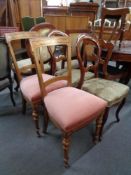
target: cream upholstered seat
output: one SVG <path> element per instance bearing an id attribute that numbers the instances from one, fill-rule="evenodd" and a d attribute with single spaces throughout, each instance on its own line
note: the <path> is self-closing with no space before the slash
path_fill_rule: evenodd
<path id="1" fill-rule="evenodd" d="M 31 49 L 32 47 L 32 53 L 34 53 L 34 59 L 37 70 L 37 73 L 42 96 L 43 102 L 45 106 L 45 113 L 47 110 L 48 116 L 47 114 L 46 116 L 44 112 L 45 121 L 45 125 L 44 132 L 46 133 L 47 128 L 48 124 L 48 118 L 52 121 L 54 125 L 62 131 L 63 135 L 63 141 L 64 159 L 65 167 L 69 166 L 68 165 L 68 154 L 70 139 L 71 134 L 76 131 L 84 127 L 90 122 L 95 119 L 96 119 L 97 123 L 96 128 L 95 139 L 96 141 L 98 137 L 99 139 L 99 134 L 101 130 L 101 124 L 103 113 L 107 104 L 107 102 L 93 95 L 79 89 L 72 87 L 70 87 L 71 83 L 71 47 L 70 38 L 67 36 L 56 36 L 52 37 L 44 38 L 44 40 L 41 38 L 34 39 L 30 39 Z M 34 52 L 40 47 L 43 46 L 47 47 L 56 46 L 59 45 L 65 46 L 66 52 L 64 53 L 66 53 L 65 57 L 67 58 L 67 68 L 66 75 L 59 76 L 55 76 L 51 79 L 46 81 L 43 81 L 42 75 L 42 71 L 39 62 L 39 57 L 38 53 Z M 46 88 L 54 83 L 61 81 L 66 79 L 68 83 L 68 87 L 63 87 L 50 92 L 47 92 Z M 54 57 L 52 52 L 50 49 L 51 58 L 54 59 Z"/>
<path id="2" fill-rule="evenodd" d="M 101 46 L 99 41 L 88 35 L 84 35 L 80 37 L 77 43 L 77 51 L 79 59 L 81 62 L 85 60 L 87 61 L 87 64 L 85 64 L 86 67 L 82 66 L 85 65 L 81 63 L 81 69 L 84 70 L 88 72 L 90 69 L 95 72 L 96 77 L 89 80 L 87 80 L 83 81 L 82 87 L 83 90 L 87 92 L 91 93 L 107 101 L 108 105 L 106 109 L 106 112 L 103 119 L 103 127 L 108 116 L 109 108 L 113 106 L 114 105 L 119 104 L 118 109 L 117 107 L 116 116 L 118 122 L 119 120 L 119 119 L 118 115 L 120 111 L 120 110 L 124 104 L 126 98 L 128 94 L 129 88 L 129 87 L 120 83 L 113 81 L 105 79 L 100 78 L 96 78 L 98 77 L 98 71 L 99 65 L 101 58 Z M 88 56 L 88 52 L 87 50 L 85 55 L 84 50 L 84 49 L 87 45 L 91 45 L 90 44 L 94 47 L 94 53 L 93 51 L 91 55 L 90 51 Z M 108 47 L 108 43 L 103 43 L 103 48 L 107 49 L 107 52 L 110 52 L 110 47 L 108 51 L 107 45 Z M 83 46 L 83 53 L 81 53 L 80 49 L 81 43 Z M 92 60 L 93 63 L 91 65 L 91 62 L 88 65 L 88 60 L 90 61 Z M 84 74 L 83 76 L 83 80 L 84 80 Z"/>
<path id="3" fill-rule="evenodd" d="M 80 69 L 76 68 L 78 69 L 73 69 L 72 67 L 72 86 L 74 87 L 78 87 L 79 82 L 81 77 L 81 73 Z M 86 80 L 90 80 L 88 79 L 94 78 L 94 73 L 90 72 L 86 73 L 85 72 L 84 81 Z M 62 69 L 58 71 L 56 71 L 55 75 L 58 75 L 56 76 L 61 75 L 65 75 L 67 71 L 67 69 Z"/>

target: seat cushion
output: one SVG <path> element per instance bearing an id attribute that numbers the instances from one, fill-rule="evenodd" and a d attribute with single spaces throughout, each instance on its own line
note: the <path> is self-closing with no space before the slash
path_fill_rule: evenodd
<path id="1" fill-rule="evenodd" d="M 31 59 L 29 58 L 25 59 L 22 59 L 18 61 L 17 62 L 19 68 L 21 68 L 25 66 L 31 65 L 32 63 L 31 64 Z M 44 66 L 44 71 L 46 72 L 50 71 L 51 67 L 50 67 L 49 63 L 45 63 Z M 31 73 L 31 69 L 27 69 L 29 70 L 23 71 L 23 74 Z"/>
<path id="2" fill-rule="evenodd" d="M 87 81 L 85 81 L 82 87 L 83 90 L 91 93 L 107 101 L 109 107 L 115 104 L 120 102 L 123 98 L 127 96 L 129 89 L 129 87 L 125 85 L 114 81 L 102 79 L 100 78 L 94 78 L 92 79 L 91 79 Z"/>
<path id="3" fill-rule="evenodd" d="M 80 80 L 80 74 L 81 76 L 80 69 L 72 69 L 72 85 L 73 87 L 77 87 Z M 86 72 L 88 73 L 85 73 L 84 81 L 87 80 L 88 80 L 94 77 L 95 76 L 94 73 L 90 72 Z M 66 69 L 62 69 L 58 71 L 55 73 L 56 76 L 61 75 L 66 75 L 67 71 Z"/>
<path id="4" fill-rule="evenodd" d="M 33 102 L 41 101 L 41 93 L 38 80 L 37 75 L 33 75 L 26 77 L 23 79 L 22 80 L 20 83 L 20 88 L 24 97 L 28 100 L 28 101 Z M 67 81 L 65 80 L 62 80 L 58 81 L 54 83 L 53 83 L 46 88 L 47 92 L 49 92 L 55 90 L 55 89 L 67 86 Z M 43 74 L 43 77 L 44 81 L 51 79 L 53 76 L 47 74 Z"/>
<path id="5" fill-rule="evenodd" d="M 107 102 L 91 94 L 73 87 L 63 87 L 65 88 L 58 89 L 49 93 L 44 99 L 44 102 L 51 120 L 61 129 L 66 132 L 72 132 L 84 126 L 89 122 L 95 118 L 97 118 L 100 114 L 105 108 L 107 104 Z"/>

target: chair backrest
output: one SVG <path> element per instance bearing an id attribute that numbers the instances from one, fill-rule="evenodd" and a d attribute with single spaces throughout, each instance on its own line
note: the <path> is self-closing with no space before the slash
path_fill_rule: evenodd
<path id="1" fill-rule="evenodd" d="M 22 26 L 23 31 L 29 31 L 35 24 L 34 18 L 29 16 L 25 16 L 24 18 L 23 16 L 21 20 Z"/>
<path id="2" fill-rule="evenodd" d="M 94 72 L 96 77 L 98 76 L 98 69 L 100 61 L 101 52 L 101 48 L 99 44 L 98 40 L 97 40 L 92 37 L 88 35 L 82 35 L 78 38 L 76 46 L 77 56 L 79 63 L 81 71 L 82 77 L 81 75 L 81 79 L 84 79 L 84 76 L 85 72 L 92 71 Z"/>
<path id="3" fill-rule="evenodd" d="M 48 36 L 48 35 L 51 31 L 56 29 L 54 25 L 53 25 L 49 23 L 45 22 L 43 23 L 37 24 L 30 29 L 30 31 L 36 31 L 42 36 Z M 49 61 L 50 60 L 50 56 L 49 53 L 46 48 L 42 49 L 41 50 L 41 55 L 43 55 L 43 62 Z M 31 54 L 30 52 L 29 54 Z"/>
<path id="4" fill-rule="evenodd" d="M 114 40 L 120 40 L 120 42 L 123 38 L 123 35 L 125 26 L 125 22 L 126 16 L 129 12 L 129 9 L 127 8 L 107 8 L 103 7 L 102 10 L 101 17 L 102 21 L 101 22 L 101 26 L 99 36 L 100 39 L 103 39 L 104 27 L 105 20 L 108 18 L 109 19 L 115 20 L 116 21 L 115 26 L 115 28 L 114 26 L 110 36 L 108 40 L 109 41 L 113 40 L 113 37 L 116 36 L 118 37 Z M 119 28 L 119 22 L 121 19 L 121 24 Z"/>
<path id="5" fill-rule="evenodd" d="M 50 84 L 52 84 L 58 81 L 62 80 L 66 80 L 68 83 L 68 85 L 71 85 L 71 46 L 70 39 L 69 37 L 59 36 L 56 36 L 52 37 L 45 37 L 44 39 L 42 38 L 30 39 L 30 43 L 33 55 L 34 55 L 34 60 L 36 65 L 37 73 L 39 81 L 41 92 L 43 97 L 47 95 L 46 87 Z M 43 81 L 42 74 L 42 69 L 39 63 L 41 58 L 40 57 L 39 53 L 36 51 L 41 47 L 54 47 L 58 45 L 62 45 L 66 46 L 67 60 L 67 64 L 68 70 L 66 75 L 60 76 L 55 77 L 55 75 L 52 79 L 45 81 Z M 53 53 L 50 54 L 53 55 Z M 51 53 L 51 50 L 50 51 Z"/>
<path id="6" fill-rule="evenodd" d="M 14 67 L 15 69 L 16 75 L 17 73 L 18 81 L 20 82 L 23 76 L 22 77 L 23 72 L 27 72 L 25 71 L 31 69 L 31 70 L 35 69 L 35 64 L 34 66 L 33 62 L 28 65 L 24 66 L 24 64 L 21 68 L 19 67 L 18 67 L 16 55 L 15 54 L 14 41 L 19 41 L 32 38 L 34 37 L 38 37 L 40 36 L 39 33 L 35 32 L 16 32 L 12 33 L 6 33 L 5 36 L 8 47 L 9 48 L 10 56 L 11 59 Z"/>
<path id="7" fill-rule="evenodd" d="M 89 31 L 85 30 L 66 30 L 66 33 L 70 36 L 71 40 L 71 53 L 72 59 L 77 57 L 75 56 L 77 55 L 76 52 L 76 45 L 77 39 L 81 34 L 85 34 Z"/>
<path id="8" fill-rule="evenodd" d="M 31 31 L 37 31 L 43 35 L 43 36 L 47 36 L 52 30 L 56 29 L 54 25 L 53 25 L 49 23 L 45 22 L 43 23 L 37 24 L 33 26 L 30 30 Z"/>
<path id="9" fill-rule="evenodd" d="M 7 46 L 4 40 L 5 39 L 0 39 L 0 80 L 1 80 L 8 77 L 10 74 L 10 70 L 11 72 L 10 68 L 10 64 L 8 50 Z"/>
<path id="10" fill-rule="evenodd" d="M 35 19 L 35 23 L 37 24 L 45 22 L 45 18 L 42 16 L 37 17 Z"/>
<path id="11" fill-rule="evenodd" d="M 98 77 L 99 75 L 99 66 L 102 65 L 102 69 L 104 78 L 107 78 L 108 74 L 107 70 L 107 66 L 111 57 L 113 48 L 114 46 L 113 44 L 109 42 L 109 43 L 103 40 L 94 38 L 88 35 L 82 35 L 82 36 L 78 38 L 77 45 L 76 44 L 77 52 L 77 58 L 78 58 L 81 71 L 81 76 L 82 82 L 84 77 L 85 72 L 92 71 L 95 73 L 95 77 Z M 104 60 L 103 58 L 104 55 Z"/>

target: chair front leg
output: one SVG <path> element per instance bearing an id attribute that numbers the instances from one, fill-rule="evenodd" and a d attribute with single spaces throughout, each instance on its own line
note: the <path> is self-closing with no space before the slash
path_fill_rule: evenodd
<path id="1" fill-rule="evenodd" d="M 43 133 L 47 134 L 47 130 L 48 126 L 49 118 L 47 110 L 44 104 L 43 103 L 44 113 L 44 118 L 43 129 Z"/>
<path id="2" fill-rule="evenodd" d="M 39 119 L 38 108 L 38 104 L 32 104 L 32 116 L 35 123 L 36 131 L 38 137 L 42 137 L 41 136 L 39 132 Z"/>
<path id="3" fill-rule="evenodd" d="M 66 133 L 64 133 L 62 144 L 63 144 L 64 156 L 64 164 L 65 168 L 68 168 L 69 166 L 68 160 L 69 160 L 68 152 L 69 152 L 70 138 L 70 134 Z"/>
<path id="4" fill-rule="evenodd" d="M 102 126 L 103 122 L 103 119 L 105 111 L 103 111 L 101 115 L 96 119 L 96 127 L 95 134 L 93 140 L 93 142 L 96 144 L 99 140 L 100 142 L 100 137 L 102 134 L 103 127 L 102 129 L 103 125 Z"/>

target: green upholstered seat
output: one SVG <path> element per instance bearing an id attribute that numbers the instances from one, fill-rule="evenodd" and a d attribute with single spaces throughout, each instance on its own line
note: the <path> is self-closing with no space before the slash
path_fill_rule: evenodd
<path id="1" fill-rule="evenodd" d="M 122 101 L 122 99 L 123 99 L 127 96 L 129 89 L 129 87 L 125 85 L 114 81 L 102 79 L 100 78 L 94 78 L 87 81 L 84 81 L 84 83 L 82 87 L 82 89 L 95 95 L 107 101 L 108 103 L 108 107 L 113 106 L 113 105 L 118 103 Z"/>

